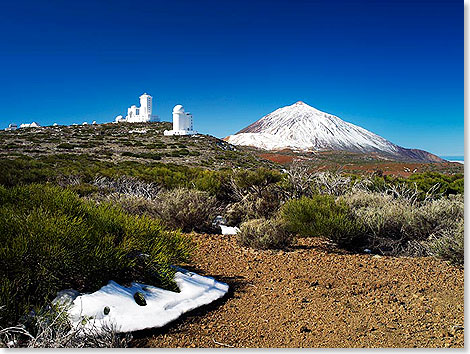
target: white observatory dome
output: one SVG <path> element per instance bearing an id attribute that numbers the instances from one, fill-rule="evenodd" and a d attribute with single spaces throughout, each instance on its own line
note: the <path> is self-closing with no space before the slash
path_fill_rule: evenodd
<path id="1" fill-rule="evenodd" d="M 184 109 L 182 105 L 176 105 L 173 109 L 173 113 L 184 113 Z"/>

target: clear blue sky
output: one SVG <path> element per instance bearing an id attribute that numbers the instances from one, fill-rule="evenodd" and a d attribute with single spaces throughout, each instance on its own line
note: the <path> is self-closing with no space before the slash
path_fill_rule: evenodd
<path id="1" fill-rule="evenodd" d="M 196 130 L 220 137 L 233 133 L 277 108 L 300 100 L 374 132 L 404 147 L 420 148 L 442 155 L 464 155 L 463 29 L 463 5 L 461 1 L 446 0 L 440 1 L 303 1 L 203 1 L 98 1 L 28 1 L 2 1 L 0 8 L 0 128 L 11 122 L 18 123 L 36 121 L 43 125 L 80 123 L 84 121 L 110 122 L 117 114 L 125 114 L 127 107 L 138 102 L 138 96 L 145 91 L 153 95 L 155 112 L 164 120 L 170 120 L 172 107 L 179 103 L 194 114 Z"/>

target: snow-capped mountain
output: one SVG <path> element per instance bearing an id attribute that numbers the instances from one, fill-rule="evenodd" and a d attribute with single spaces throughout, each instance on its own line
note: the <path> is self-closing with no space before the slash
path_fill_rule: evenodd
<path id="1" fill-rule="evenodd" d="M 338 117 L 318 110 L 300 101 L 292 105 L 280 108 L 262 118 L 235 134 L 223 139 L 234 145 L 252 146 L 268 150 L 278 150 L 287 149 L 309 151 L 315 151 L 338 150 L 365 153 L 375 152 L 398 158 L 437 162 L 443 160 L 433 154 L 420 150 L 403 148 L 363 128 L 344 121 Z"/>

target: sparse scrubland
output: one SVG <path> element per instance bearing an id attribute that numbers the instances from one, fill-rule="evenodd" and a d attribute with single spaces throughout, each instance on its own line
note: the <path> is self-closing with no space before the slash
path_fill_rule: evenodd
<path id="1" fill-rule="evenodd" d="M 114 132 L 113 139 L 124 139 L 125 134 L 114 127 L 105 127 L 97 133 L 94 127 L 60 128 L 53 137 L 41 131 L 40 136 L 24 132 L 20 138 L 53 142 L 55 147 L 48 152 L 42 144 L 38 154 L 13 153 L 23 144 L 10 131 L 0 161 L 0 240 L 2 244 L 0 259 L 1 291 L 0 327 L 5 327 L 21 323 L 34 333 L 41 325 L 33 325 L 34 313 L 41 313 L 59 291 L 70 287 L 80 291 L 95 291 L 112 279 L 123 283 L 138 280 L 174 289 L 171 265 L 189 262 L 194 247 L 189 237 L 181 232 L 217 234 L 221 231 L 213 222 L 216 215 L 222 215 L 229 226 L 240 226 L 240 231 L 235 238 L 241 246 L 257 249 L 291 249 L 304 238 L 317 238 L 328 241 L 347 252 L 397 256 L 433 256 L 459 267 L 464 265 L 464 174 L 444 174 L 433 172 L 414 174 L 407 178 L 379 174 L 359 175 L 314 171 L 311 166 L 294 162 L 286 171 L 274 164 L 258 165 L 255 160 L 214 141 L 216 151 L 239 164 L 238 168 L 206 168 L 200 156 L 208 154 L 199 152 L 186 141 L 144 143 L 139 140 L 125 140 L 125 146 L 130 146 L 130 152 L 123 151 L 116 160 L 97 143 L 84 140 L 80 148 L 81 132 L 94 132 L 99 136 L 107 129 Z M 197 167 L 165 161 L 169 156 L 173 159 L 184 157 L 200 159 Z M 74 142 L 63 142 L 57 132 L 74 135 Z M 64 150 L 84 149 L 83 145 L 94 152 L 68 153 Z M 221 160 L 214 154 L 212 165 Z M 174 149 L 174 154 L 160 149 Z M 3 341 L 6 334 L 0 331 Z"/>

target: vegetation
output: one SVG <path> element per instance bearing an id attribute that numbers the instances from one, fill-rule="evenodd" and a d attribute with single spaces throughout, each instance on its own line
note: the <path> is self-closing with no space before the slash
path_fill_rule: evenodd
<path id="1" fill-rule="evenodd" d="M 294 240 L 293 234 L 287 230 L 285 223 L 280 219 L 252 219 L 241 224 L 240 231 L 237 235 L 239 244 L 246 246 L 262 249 L 281 249 L 290 246 Z"/>
<path id="2" fill-rule="evenodd" d="M 462 173 L 452 174 L 446 174 L 435 172 L 413 173 L 409 178 L 398 177 L 389 175 L 383 176 L 374 176 L 372 180 L 373 184 L 372 189 L 376 191 L 383 191 L 392 186 L 404 185 L 411 189 L 415 189 L 417 192 L 420 200 L 424 200 L 431 190 L 437 195 L 464 194 L 464 177 Z"/>
<path id="3" fill-rule="evenodd" d="M 433 235 L 427 244 L 427 246 L 431 254 L 448 261 L 453 264 L 463 266 L 464 264 L 464 222 L 462 218 L 455 227 L 444 229 Z"/>
<path id="4" fill-rule="evenodd" d="M 189 261 L 191 246 L 189 239 L 174 231 L 167 231 L 161 223 L 148 217 L 130 216 L 117 207 L 104 203 L 99 205 L 81 200 L 75 193 L 56 187 L 45 185 L 31 185 L 23 187 L 0 188 L 0 241 L 2 245 L 0 252 L 0 302 L 4 307 L 1 314 L 0 325 L 14 324 L 20 317 L 28 313 L 32 308 L 41 306 L 60 290 L 71 288 L 81 291 L 95 291 L 112 279 L 122 283 L 136 280 L 147 281 L 166 287 L 175 288 L 172 282 L 172 271 L 169 265 Z"/>
<path id="5" fill-rule="evenodd" d="M 289 231 L 303 237 L 321 236 L 329 239 L 341 246 L 346 247 L 357 247 L 362 245 L 361 238 L 363 234 L 361 225 L 354 220 L 350 208 L 343 202 L 337 202 L 334 197 L 327 195 L 316 195 L 311 198 L 303 197 L 300 199 L 287 201 L 282 207 L 280 213 L 282 218 L 285 222 Z"/>
<path id="6" fill-rule="evenodd" d="M 52 154 L 68 153 L 71 159 L 81 156 L 88 156 L 96 158 L 103 162 L 132 161 L 145 164 L 160 161 L 164 163 L 171 163 L 190 167 L 203 166 L 213 170 L 228 168 L 255 168 L 259 166 L 275 167 L 274 163 L 262 159 L 242 149 L 235 149 L 229 144 L 224 141 L 211 136 L 200 135 L 194 136 L 163 136 L 163 130 L 170 129 L 171 124 L 166 122 L 154 122 L 156 123 L 108 124 L 69 127 L 63 126 L 38 128 L 32 130 L 24 129 L 0 132 L 0 160 L 12 156 L 12 152 L 35 159 L 42 160 Z"/>
<path id="7" fill-rule="evenodd" d="M 209 195 L 209 193 L 192 189 L 177 188 L 172 190 L 160 192 L 152 199 L 126 195 L 110 195 L 107 200 L 110 200 L 122 206 L 128 213 L 138 215 L 147 215 L 160 220 L 168 227 L 174 229 L 180 229 L 185 232 L 197 231 L 200 232 L 212 232 L 216 231 L 212 225 L 212 222 L 221 210 L 215 197 Z"/>

